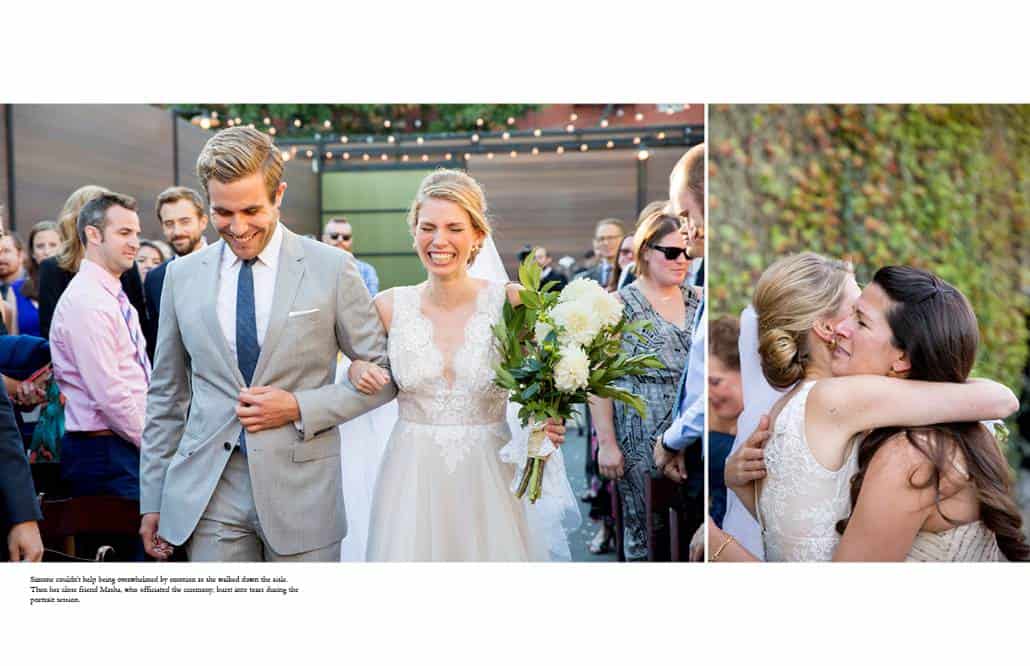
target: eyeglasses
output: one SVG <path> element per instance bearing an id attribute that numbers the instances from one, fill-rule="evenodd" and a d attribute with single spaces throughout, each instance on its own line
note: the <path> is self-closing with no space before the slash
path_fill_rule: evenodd
<path id="1" fill-rule="evenodd" d="M 672 261 L 676 260 L 681 254 L 688 260 L 692 259 L 686 248 L 655 245 L 649 245 L 649 247 L 662 253 L 667 260 Z"/>
<path id="2" fill-rule="evenodd" d="M 343 240 L 344 241 L 350 241 L 353 235 L 349 234 L 346 234 L 330 232 L 327 236 L 333 241 Z"/>

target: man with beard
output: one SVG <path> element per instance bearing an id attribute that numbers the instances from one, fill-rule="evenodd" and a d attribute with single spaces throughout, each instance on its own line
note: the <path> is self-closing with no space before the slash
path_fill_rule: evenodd
<path id="1" fill-rule="evenodd" d="M 202 198 L 196 191 L 185 187 L 171 187 L 162 192 L 158 197 L 155 208 L 156 215 L 166 240 L 172 246 L 177 257 L 186 256 L 207 246 L 203 235 L 208 223 Z M 149 271 L 144 286 L 147 310 L 152 324 L 156 329 L 159 319 L 161 293 L 168 261 Z"/>

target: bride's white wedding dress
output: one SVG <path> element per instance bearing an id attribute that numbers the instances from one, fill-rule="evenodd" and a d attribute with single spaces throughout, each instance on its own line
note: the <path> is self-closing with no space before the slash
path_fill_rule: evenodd
<path id="1" fill-rule="evenodd" d="M 434 342 L 434 325 L 422 313 L 421 301 L 424 285 L 393 289 L 393 314 L 387 341 L 390 365 L 398 390 L 398 418 L 385 450 L 373 496 L 367 550 L 369 561 L 524 561 L 536 558 L 524 506 L 510 491 L 515 468 L 502 462 L 499 453 L 512 437 L 507 420 L 507 392 L 494 384 L 494 367 L 498 361 L 491 329 L 500 316 L 507 294 L 503 283 L 487 283 L 479 291 L 474 312 L 465 326 L 463 345 L 447 359 Z M 453 385 L 447 381 L 445 367 L 452 369 Z"/>

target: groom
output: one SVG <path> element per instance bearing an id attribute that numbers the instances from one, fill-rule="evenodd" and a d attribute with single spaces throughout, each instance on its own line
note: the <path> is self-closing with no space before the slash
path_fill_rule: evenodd
<path id="1" fill-rule="evenodd" d="M 289 232 L 278 220 L 284 191 L 282 156 L 265 133 L 239 126 L 219 132 L 207 142 L 197 161 L 197 174 L 205 190 L 220 241 L 169 264 L 162 292 L 159 334 L 141 450 L 141 534 L 148 554 L 166 560 L 175 545 L 185 544 L 190 561 L 338 561 L 346 524 L 341 485 L 340 442 L 337 425 L 393 399 L 395 386 L 368 397 L 346 384 L 333 384 L 337 354 L 387 366 L 385 333 L 350 254 Z"/>

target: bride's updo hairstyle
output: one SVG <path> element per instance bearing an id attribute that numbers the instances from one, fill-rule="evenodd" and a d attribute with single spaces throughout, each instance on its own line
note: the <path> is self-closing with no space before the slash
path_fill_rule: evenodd
<path id="1" fill-rule="evenodd" d="M 939 514 L 949 523 L 958 524 L 939 510 L 943 499 L 942 478 L 954 477 L 956 456 L 960 459 L 975 488 L 980 508 L 980 519 L 996 536 L 999 548 L 1009 561 L 1030 560 L 1030 548 L 1022 531 L 1022 518 L 1012 491 L 1011 475 L 1006 460 L 993 436 L 978 422 L 941 424 L 919 428 L 886 427 L 876 429 L 863 438 L 858 449 L 858 470 L 851 482 L 851 507 L 855 506 L 870 462 L 875 454 L 888 440 L 900 434 L 932 464 L 932 471 L 925 480 L 915 480 L 916 471 L 909 477 L 909 484 L 918 489 L 933 487 Z M 979 335 L 976 317 L 966 297 L 956 288 L 929 272 L 906 266 L 889 266 L 878 270 L 872 281 L 885 291 L 891 303 L 886 315 L 894 347 L 905 352 L 911 366 L 906 379 L 958 383 L 967 381 L 976 359 Z M 847 520 L 841 520 L 836 527 L 841 534 L 846 527 Z"/>
<path id="2" fill-rule="evenodd" d="M 492 230 L 487 214 L 487 206 L 485 196 L 479 183 L 465 172 L 452 169 L 438 169 L 425 177 L 421 183 L 415 198 L 410 207 L 407 218 L 410 231 L 414 235 L 417 228 L 419 212 L 423 203 L 431 198 L 449 201 L 459 206 L 469 215 L 473 228 L 485 236 L 492 235 Z M 482 246 L 474 246 L 468 261 L 469 266 L 473 263 Z"/>
<path id="3" fill-rule="evenodd" d="M 753 303 L 758 318 L 759 352 L 763 373 L 771 385 L 781 389 L 791 387 L 803 378 L 809 355 L 808 333 L 819 319 L 833 316 L 840 308 L 844 298 L 847 278 L 853 274 L 852 265 L 848 262 L 828 258 L 812 252 L 805 252 L 779 259 L 763 272 L 755 288 Z"/>

